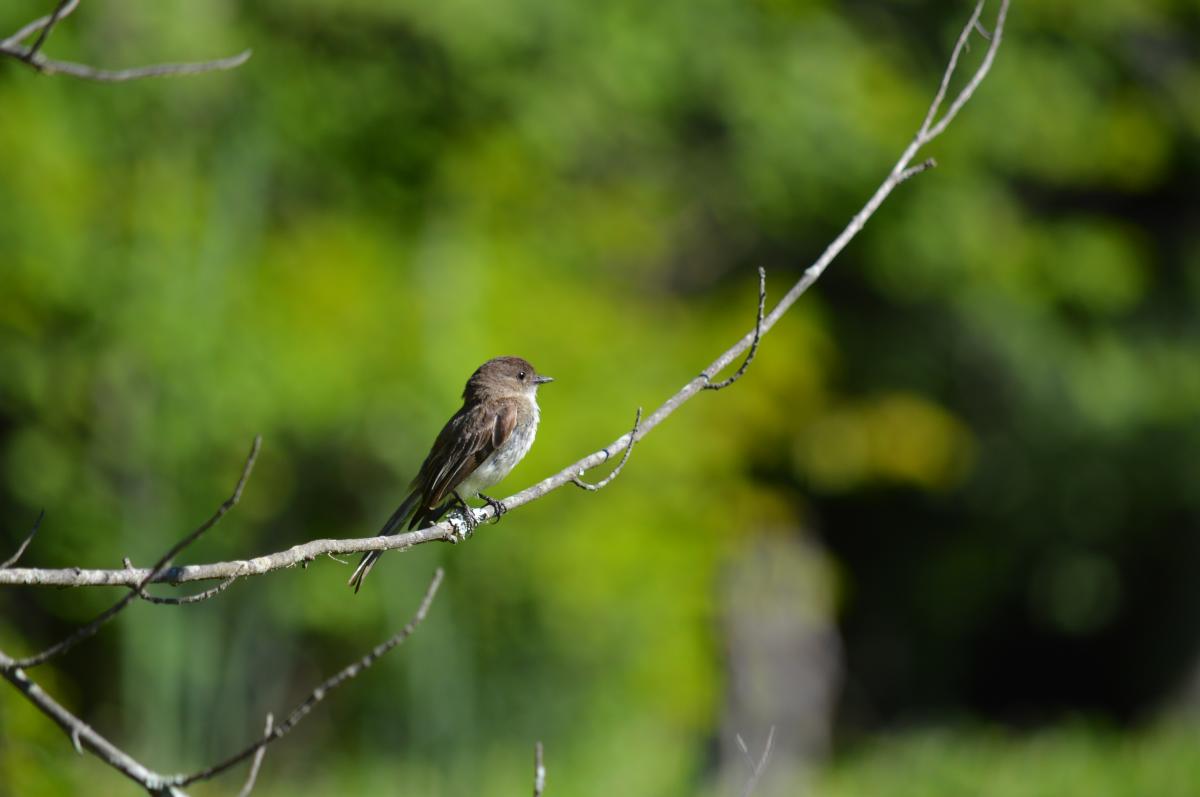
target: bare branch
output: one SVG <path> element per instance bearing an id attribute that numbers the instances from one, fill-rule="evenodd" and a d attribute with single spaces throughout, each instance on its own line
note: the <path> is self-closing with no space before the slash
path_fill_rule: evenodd
<path id="1" fill-rule="evenodd" d="M 249 49 L 235 55 L 219 59 L 200 62 L 167 63 L 117 70 L 102 69 L 79 63 L 45 58 L 41 53 L 30 54 L 28 50 L 17 45 L 0 44 L 0 55 L 8 55 L 28 64 L 45 75 L 62 74 L 77 78 L 99 82 L 123 82 L 147 78 L 192 75 L 210 72 L 231 70 L 244 64 L 251 56 L 253 51 Z"/>
<path id="2" fill-rule="evenodd" d="M 150 603 L 158 605 L 183 605 L 201 602 L 209 599 L 223 592 L 236 581 L 238 577 L 230 577 L 216 586 L 193 595 L 177 597 L 156 596 L 148 594 L 144 590 L 139 593 L 139 597 Z"/>
<path id="3" fill-rule="evenodd" d="M 717 374 L 755 346 L 814 283 L 860 231 L 897 186 L 926 168 L 911 165 L 921 149 L 942 133 L 964 104 L 970 99 L 990 69 L 1000 43 L 1010 0 L 1001 0 L 986 55 L 944 116 L 934 123 L 968 36 L 978 21 L 985 0 L 980 0 L 959 38 L 936 95 L 921 126 L 888 175 L 855 216 L 754 329 L 743 336 L 641 422 L 636 438 L 640 440 L 709 384 L 708 374 Z M 452 518 L 429 527 L 397 535 L 347 539 L 319 539 L 294 546 L 287 550 L 251 559 L 167 568 L 160 572 L 146 571 L 65 569 L 53 570 L 12 568 L 0 571 L 0 584 L 18 584 L 64 586 L 136 585 L 155 582 L 178 583 L 259 575 L 313 561 L 316 557 L 378 551 L 404 550 L 419 544 L 437 541 L 456 541 L 462 538 Z M 510 510 L 539 499 L 627 449 L 636 440 L 632 432 L 627 434 L 502 502 Z M 496 515 L 490 505 L 474 512 L 478 524 Z"/>
<path id="4" fill-rule="evenodd" d="M 261 436 L 256 436 L 240 476 L 231 495 L 210 518 L 177 543 L 162 556 L 146 576 L 136 584 L 135 588 L 89 623 L 62 640 L 39 653 L 16 661 L 9 665 L 24 668 L 36 666 L 71 649 L 80 642 L 95 634 L 100 628 L 123 610 L 136 598 L 144 595 L 144 588 L 153 578 L 167 568 L 174 557 L 222 519 L 227 512 L 237 504 L 252 470 L 261 446 Z"/>
<path id="5" fill-rule="evenodd" d="M 609 475 L 596 484 L 586 482 L 578 477 L 573 478 L 572 482 L 579 487 L 588 491 L 596 491 L 602 489 L 618 476 L 625 465 L 632 451 L 637 438 L 642 416 L 642 409 L 640 406 L 636 411 L 635 423 L 629 434 L 631 442 L 626 448 L 621 460 Z"/>
<path id="6" fill-rule="evenodd" d="M 928 158 L 923 162 L 905 169 L 899 176 L 897 182 L 901 183 L 925 171 L 936 167 L 938 162 L 933 158 Z"/>
<path id="7" fill-rule="evenodd" d="M 1001 40 L 1009 4 L 1009 0 L 1002 0 L 997 14 L 997 18 L 990 38 L 984 33 L 982 37 L 990 44 L 980 65 L 940 120 L 932 127 L 924 128 L 925 135 L 923 143 L 927 143 L 942 133 L 974 93 L 990 69 Z M 982 35 L 983 30 L 979 17 L 986 0 L 979 0 L 971 23 L 961 34 L 946 75 L 950 75 L 954 69 L 958 54 L 974 28 L 978 27 Z"/>
<path id="8" fill-rule="evenodd" d="M 744 374 L 756 355 L 763 329 L 763 325 L 766 296 L 766 273 L 764 268 L 759 267 L 759 297 L 756 323 L 753 338 L 745 360 L 733 375 L 719 383 L 705 384 L 704 389 L 717 391 L 726 388 L 741 378 Z M 701 375 L 706 381 L 711 379 L 712 374 L 705 370 Z"/>
<path id="9" fill-rule="evenodd" d="M 165 776 L 146 767 L 109 741 L 43 691 L 22 669 L 19 662 L 0 651 L 0 675 L 11 683 L 36 707 L 63 728 L 77 751 L 89 750 L 103 761 L 143 786 L 150 794 L 168 797 L 183 797 L 182 787 L 194 782 L 208 779 L 229 769 L 247 758 L 254 759 L 246 782 L 240 794 L 248 795 L 253 787 L 267 745 L 287 734 L 331 691 L 369 667 L 379 658 L 406 640 L 424 619 L 444 576 L 443 570 L 438 568 L 414 616 L 404 628 L 361 658 L 322 683 L 293 711 L 282 725 L 273 727 L 273 716 L 268 714 L 263 736 L 252 745 L 218 764 L 192 775 Z"/>
<path id="10" fill-rule="evenodd" d="M 88 80 L 104 82 L 120 82 L 155 77 L 191 75 L 232 69 L 241 66 L 251 57 L 252 51 L 248 49 L 238 54 L 220 59 L 197 62 L 169 63 L 115 70 L 103 69 L 84 64 L 48 58 L 40 51 L 57 23 L 77 9 L 80 0 L 60 0 L 52 14 L 32 21 L 7 38 L 0 42 L 0 55 L 15 59 L 46 75 L 61 74 Z M 38 38 L 28 47 L 21 43 L 36 32 Z"/>
<path id="11" fill-rule="evenodd" d="M 148 768 L 117 747 L 52 698 L 17 665 L 15 661 L 0 651 L 0 675 L 11 683 L 37 708 L 61 727 L 71 740 L 77 751 L 88 750 L 109 765 L 144 787 L 152 794 L 183 794 L 174 790 L 169 790 L 162 775 Z"/>
<path id="12" fill-rule="evenodd" d="M 773 743 L 776 727 L 771 726 L 762 754 L 757 763 L 752 756 L 748 747 L 740 734 L 735 735 L 736 741 L 746 760 L 751 769 L 751 773 L 743 790 L 742 797 L 751 797 L 762 775 L 765 771 L 773 747 Z"/>
<path id="13" fill-rule="evenodd" d="M 401 630 L 357 661 L 352 663 L 317 686 L 306 699 L 295 708 L 284 722 L 272 729 L 268 729 L 260 739 L 226 759 L 210 767 L 189 775 L 177 775 L 168 779 L 169 783 L 176 786 L 186 786 L 192 783 L 209 779 L 223 772 L 264 749 L 268 745 L 286 735 L 311 711 L 313 707 L 344 682 L 353 678 L 374 664 L 378 659 L 403 642 L 412 634 L 424 619 L 444 577 L 444 571 L 438 567 L 414 616 Z"/>
<path id="14" fill-rule="evenodd" d="M 39 529 L 45 513 L 44 509 L 40 511 L 38 516 L 30 531 L 20 544 L 14 554 L 0 565 L 0 570 L 6 569 L 17 562 L 24 553 Z"/>
<path id="15" fill-rule="evenodd" d="M 248 797 L 253 790 L 261 764 L 266 752 L 266 746 L 262 745 L 255 753 L 247 779 L 243 787 L 239 793 L 238 797 Z M 266 716 L 266 721 L 264 731 L 264 737 L 271 735 L 273 728 L 273 715 L 269 712 Z"/>
<path id="16" fill-rule="evenodd" d="M 60 0 L 46 23 L 42 28 L 37 38 L 33 44 L 29 49 L 28 53 L 29 59 L 37 55 L 57 22 L 67 14 L 67 6 L 73 3 L 77 5 L 78 0 Z"/>
<path id="17" fill-rule="evenodd" d="M 0 45 L 18 44 L 36 33 L 41 31 L 70 15 L 78 6 L 80 0 L 70 0 L 66 3 L 60 3 L 51 14 L 39 18 L 29 23 L 0 43 Z M 39 44 L 35 49 L 41 49 Z"/>
<path id="18" fill-rule="evenodd" d="M 545 786 L 546 771 L 543 758 L 543 745 L 541 741 L 535 743 L 534 770 L 534 774 L 533 797 L 542 797 Z"/>

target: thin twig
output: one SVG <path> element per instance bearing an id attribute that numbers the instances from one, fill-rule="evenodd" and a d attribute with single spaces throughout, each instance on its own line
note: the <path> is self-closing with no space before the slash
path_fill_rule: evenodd
<path id="1" fill-rule="evenodd" d="M 933 127 L 927 128 L 923 143 L 927 143 L 941 134 L 971 97 L 989 71 L 1001 41 L 1010 0 L 1001 0 L 991 38 L 983 37 L 988 41 L 989 45 L 979 66 L 971 78 L 959 93 L 947 111 Z M 969 38 L 970 32 L 979 22 L 979 17 L 986 0 L 979 0 L 970 26 L 963 30 L 947 73 L 952 70 L 958 53 Z"/>
<path id="2" fill-rule="evenodd" d="M 156 596 L 141 590 L 139 597 L 147 602 L 158 605 L 186 605 L 200 602 L 210 599 L 223 592 L 237 580 L 237 576 L 232 576 L 216 586 L 192 595 L 176 597 Z"/>
<path id="3" fill-rule="evenodd" d="M 192 581 L 259 575 L 313 561 L 318 556 L 407 549 L 419 544 L 460 538 L 450 519 L 431 526 L 397 535 L 344 539 L 319 539 L 300 544 L 286 550 L 252 559 L 168 568 L 157 575 L 144 571 L 62 569 L 54 570 L 12 568 L 0 571 L 0 584 L 20 584 L 58 586 L 136 585 L 142 578 L 174 584 Z M 859 211 L 763 319 L 711 363 L 702 374 L 717 374 L 754 346 L 811 287 L 866 224 L 892 192 L 914 173 L 908 172 L 920 150 L 938 136 L 972 96 L 990 69 L 1001 40 L 1010 0 L 1001 0 L 988 49 L 976 71 L 939 122 L 933 123 L 944 97 L 962 48 L 957 46 L 943 77 L 942 84 L 920 129 L 899 157 L 891 171 Z M 579 477 L 580 473 L 602 464 L 635 442 L 629 433 L 515 495 L 502 499 L 509 511 L 539 499 Z M 642 421 L 637 439 L 643 438 L 709 384 L 709 379 L 702 375 L 693 378 Z M 973 30 L 983 5 L 981 0 L 963 31 L 960 42 Z M 495 511 L 490 505 L 474 512 L 479 524 L 494 516 Z"/>
<path id="4" fill-rule="evenodd" d="M 543 745 L 541 741 L 535 743 L 534 762 L 534 774 L 533 797 L 542 797 L 545 786 L 546 771 L 543 758 Z"/>
<path id="5" fill-rule="evenodd" d="M 740 734 L 735 736 L 738 745 L 745 757 L 751 769 L 751 773 L 743 790 L 742 797 L 751 797 L 762 775 L 765 771 L 773 745 L 773 741 L 776 728 L 771 726 L 762 755 L 756 763 Z"/>
<path id="6" fill-rule="evenodd" d="M 33 44 L 28 50 L 26 60 L 31 60 L 37 55 L 53 29 L 60 19 L 64 17 L 68 13 L 67 6 L 78 0 L 60 0 L 46 23 L 42 28 L 37 38 Z"/>
<path id="7" fill-rule="evenodd" d="M 170 784 L 177 786 L 186 786 L 192 783 L 209 779 L 223 772 L 255 754 L 288 733 L 322 700 L 332 691 L 346 681 L 353 678 L 371 666 L 382 656 L 406 640 L 416 629 L 424 619 L 443 579 L 444 571 L 438 567 L 415 614 L 406 626 L 386 641 L 378 645 L 367 654 L 324 681 L 311 692 L 309 696 L 294 709 L 283 723 L 266 732 L 255 742 L 219 763 L 190 775 L 177 775 L 167 779 Z"/>
<path id="8" fill-rule="evenodd" d="M 24 553 L 39 529 L 45 513 L 43 508 L 39 514 L 33 526 L 27 535 L 20 544 L 16 551 L 11 557 L 0 564 L 0 570 L 6 569 L 17 562 Z"/>
<path id="9" fill-rule="evenodd" d="M 604 478 L 599 482 L 594 484 L 583 481 L 579 476 L 572 478 L 572 482 L 579 487 L 588 491 L 597 491 L 607 486 L 611 481 L 617 477 L 625 465 L 632 451 L 637 439 L 642 416 L 642 408 L 638 406 L 633 428 L 628 434 L 630 441 L 629 445 L 625 447 L 625 451 L 618 465 Z M 583 470 L 580 474 L 582 477 Z"/>
<path id="10" fill-rule="evenodd" d="M 123 751 L 65 708 L 51 697 L 4 653 L 0 650 L 0 676 L 7 680 L 44 714 L 61 727 L 77 750 L 87 749 L 103 761 L 144 787 L 153 794 L 165 793 L 163 776 L 151 770 Z"/>
<path id="11" fill-rule="evenodd" d="M 246 781 L 239 793 L 238 797 L 248 797 L 253 790 L 266 750 L 266 745 L 263 745 L 255 752 L 251 767 Z M 273 715 L 269 712 L 266 716 L 266 720 L 264 732 L 264 737 L 271 735 L 273 728 Z"/>
<path id="12" fill-rule="evenodd" d="M 237 576 L 232 576 L 214 587 L 192 595 L 177 597 L 162 597 L 151 595 L 143 589 L 138 591 L 139 597 L 147 602 L 158 605 L 183 605 L 201 602 L 209 599 L 221 593 L 237 580 Z M 127 570 L 134 569 L 130 558 L 124 557 L 123 562 Z"/>
<path id="13" fill-rule="evenodd" d="M 763 331 L 763 325 L 766 295 L 766 273 L 764 268 L 759 267 L 759 296 L 756 323 L 753 338 L 747 356 L 735 373 L 728 378 L 718 383 L 706 383 L 703 389 L 716 391 L 728 387 L 740 379 L 744 374 L 756 355 Z M 701 375 L 707 382 L 716 372 L 710 373 L 706 370 Z"/>
<path id="14" fill-rule="evenodd" d="M 251 57 L 252 51 L 248 49 L 233 56 L 208 61 L 158 64 L 117 70 L 103 69 L 84 64 L 47 58 L 41 50 L 55 26 L 78 7 L 80 0 L 60 0 L 51 14 L 34 20 L 0 42 L 0 55 L 13 58 L 44 74 L 62 74 L 82 79 L 105 82 L 120 82 L 155 77 L 191 75 L 231 69 L 241 66 Z M 37 37 L 30 46 L 23 46 L 23 42 L 36 33 Z"/>
<path id="15" fill-rule="evenodd" d="M 0 45 L 9 45 L 18 44 L 33 34 L 43 30 L 52 23 L 52 20 L 60 21 L 71 14 L 78 6 L 80 0 L 69 0 L 69 2 L 56 8 L 52 14 L 38 18 L 24 26 L 6 39 L 0 41 Z"/>
<path id="16" fill-rule="evenodd" d="M 140 580 L 132 590 L 89 623 L 62 640 L 39 653 L 16 661 L 11 666 L 30 668 L 43 663 L 69 650 L 82 641 L 95 634 L 100 628 L 123 610 L 134 600 L 144 594 L 144 587 L 168 567 L 174 557 L 222 519 L 226 513 L 238 503 L 254 465 L 261 446 L 261 436 L 256 436 L 233 492 L 211 517 L 177 543 L 160 558 L 145 577 Z"/>
<path id="17" fill-rule="evenodd" d="M 252 56 L 252 50 L 248 49 L 235 55 L 219 59 L 199 62 L 166 63 L 116 70 L 102 69 L 79 63 L 46 58 L 40 53 L 30 54 L 27 48 L 12 44 L 2 43 L 0 47 L 0 55 L 8 55 L 28 64 L 45 75 L 62 74 L 77 78 L 99 82 L 122 82 L 147 78 L 193 75 L 234 69 L 245 63 Z"/>

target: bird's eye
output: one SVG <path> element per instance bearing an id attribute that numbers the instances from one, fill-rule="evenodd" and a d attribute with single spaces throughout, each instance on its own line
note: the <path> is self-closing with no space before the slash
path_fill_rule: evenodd
<path id="1" fill-rule="evenodd" d="M 518 374 L 518 378 L 523 381 L 526 377 L 526 373 L 525 371 L 521 371 Z"/>

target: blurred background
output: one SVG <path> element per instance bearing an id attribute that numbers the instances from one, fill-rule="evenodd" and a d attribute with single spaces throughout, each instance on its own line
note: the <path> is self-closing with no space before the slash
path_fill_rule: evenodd
<path id="1" fill-rule="evenodd" d="M 736 795 L 749 774 L 736 734 L 757 758 L 775 727 L 762 795 L 1194 795 L 1200 787 L 1200 456 L 1200 147 L 1200 8 L 1193 2 L 1017 1 L 993 72 L 956 123 L 929 151 L 941 166 L 901 187 L 819 283 L 770 334 L 745 379 L 729 390 L 697 397 L 637 447 L 623 475 L 598 495 L 566 487 L 457 546 L 429 545 L 385 558 L 357 597 L 344 586 L 351 566 L 330 561 L 237 583 L 214 601 L 179 608 L 137 604 L 92 640 L 34 674 L 53 695 L 159 771 L 194 770 L 239 747 L 320 681 L 406 622 L 437 565 L 448 575 L 427 621 L 406 645 L 334 695 L 267 755 L 256 794 L 512 795 L 530 792 L 534 740 L 545 742 L 549 795 Z M 476 365 L 494 354 L 519 354 L 559 380 L 543 390 L 540 439 L 496 495 L 510 495 L 619 436 L 752 326 L 758 265 L 778 298 L 872 193 L 921 122 L 968 3 L 805 0 L 394 1 L 390 0 L 111 0 L 87 4 L 53 32 L 47 54 L 109 67 L 218 57 L 253 47 L 252 61 L 231 73 L 107 86 L 40 76 L 14 62 L 0 62 L 0 555 L 8 556 L 44 507 L 47 512 L 25 566 L 148 564 L 228 495 L 255 432 L 265 445 L 241 506 L 184 557 L 193 562 L 254 556 L 315 538 L 372 535 L 391 512 Z M 132 794 L 128 781 L 72 747 L 53 724 L 9 689 L 0 690 L 0 794 Z M 21 656 L 52 642 L 119 596 L 114 590 L 0 590 L 0 649 Z M 0 11 L 4 33 L 51 9 L 52 1 L 8 0 Z M 193 793 L 236 793 L 241 771 Z"/>

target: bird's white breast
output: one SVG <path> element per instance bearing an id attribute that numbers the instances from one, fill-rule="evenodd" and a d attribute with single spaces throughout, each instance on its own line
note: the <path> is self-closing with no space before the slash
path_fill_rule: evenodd
<path id="1" fill-rule="evenodd" d="M 508 438 L 469 476 L 464 480 L 459 489 L 464 498 L 471 497 L 502 480 L 526 455 L 534 442 L 540 417 L 540 412 L 535 398 L 531 401 L 533 411 L 529 420 L 524 423 L 518 423 Z"/>

